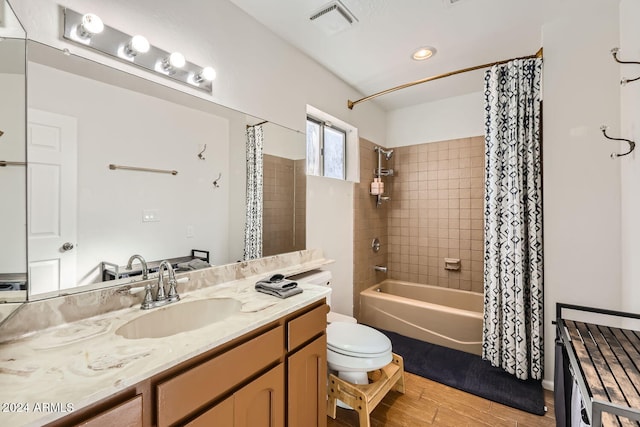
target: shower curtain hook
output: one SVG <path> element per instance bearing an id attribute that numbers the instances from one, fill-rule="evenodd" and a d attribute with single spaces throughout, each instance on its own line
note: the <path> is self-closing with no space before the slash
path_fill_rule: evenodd
<path id="1" fill-rule="evenodd" d="M 608 127 L 605 125 L 601 125 L 600 129 L 605 137 L 606 138 L 610 140 L 619 141 L 624 141 L 628 143 L 629 145 L 629 149 L 627 152 L 619 154 L 617 153 L 611 153 L 610 157 L 613 159 L 620 157 L 625 156 L 631 153 L 635 148 L 635 142 L 627 139 L 621 138 L 614 138 L 607 135 L 606 131 Z"/>

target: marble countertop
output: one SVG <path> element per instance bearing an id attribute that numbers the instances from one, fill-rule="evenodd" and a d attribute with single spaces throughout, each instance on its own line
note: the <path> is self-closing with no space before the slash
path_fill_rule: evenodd
<path id="1" fill-rule="evenodd" d="M 266 273 L 205 288 L 181 295 L 182 300 L 174 305 L 205 298 L 234 298 L 242 304 L 241 310 L 225 319 L 202 328 L 162 338 L 126 339 L 114 333 L 118 328 L 131 320 L 149 313 L 136 306 L 111 312 L 42 330 L 25 337 L 0 345 L 0 426 L 39 426 L 65 416 L 67 409 L 78 410 L 148 378 L 193 357 L 324 298 L 330 293 L 330 287 L 299 283 L 302 293 L 283 300 L 256 292 L 254 282 L 270 274 Z"/>

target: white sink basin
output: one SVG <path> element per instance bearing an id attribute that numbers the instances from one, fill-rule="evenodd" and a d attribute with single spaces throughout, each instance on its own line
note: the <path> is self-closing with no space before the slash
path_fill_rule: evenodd
<path id="1" fill-rule="evenodd" d="M 127 339 L 158 338 L 165 337 L 188 331 L 198 329 L 223 320 L 240 311 L 242 305 L 239 301 L 229 298 L 220 298 L 218 299 L 207 299 L 175 303 L 164 307 L 153 309 L 146 314 L 131 321 L 118 328 L 115 333 Z"/>

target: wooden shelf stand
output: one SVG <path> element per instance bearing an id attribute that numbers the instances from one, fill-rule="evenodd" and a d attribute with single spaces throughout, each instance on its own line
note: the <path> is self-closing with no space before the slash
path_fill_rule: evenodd
<path id="1" fill-rule="evenodd" d="M 369 384 L 352 384 L 340 378 L 333 374 L 329 374 L 329 380 L 327 410 L 327 414 L 334 419 L 336 418 L 337 400 L 341 401 L 353 408 L 358 414 L 360 427 L 370 427 L 370 414 L 391 389 L 393 389 L 404 394 L 405 390 L 404 373 L 404 365 L 402 357 L 392 353 L 393 358 L 391 362 L 380 370 L 373 371 L 368 374 L 370 382 Z"/>
<path id="2" fill-rule="evenodd" d="M 637 426 L 640 418 L 640 331 L 580 321 L 566 319 L 562 317 L 562 310 L 574 310 L 586 313 L 611 316 L 622 318 L 640 319 L 640 315 L 558 303 L 556 325 L 558 338 L 562 343 L 567 353 L 569 364 L 580 389 L 587 414 L 593 427 L 608 426 Z"/>

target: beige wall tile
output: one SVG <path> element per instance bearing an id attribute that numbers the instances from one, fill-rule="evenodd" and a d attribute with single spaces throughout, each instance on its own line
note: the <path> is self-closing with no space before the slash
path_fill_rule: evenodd
<path id="1" fill-rule="evenodd" d="M 369 187 L 377 161 L 373 143 L 362 139 L 360 159 L 362 181 L 356 188 L 354 199 L 355 217 L 358 243 L 354 242 L 355 253 L 354 284 L 354 305 L 358 310 L 360 291 L 387 277 L 415 282 L 483 292 L 483 260 L 484 136 L 395 148 L 393 159 L 384 164 L 398 172 L 395 177 L 384 177 L 385 187 L 392 200 L 388 203 L 376 208 L 375 198 L 369 195 Z M 444 257 L 461 258 L 461 270 L 453 272 L 444 269 Z M 369 243 L 376 235 L 383 243 L 385 252 L 374 256 Z M 388 266 L 388 275 L 373 272 L 375 263 Z"/>

